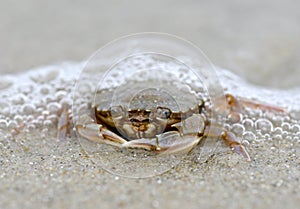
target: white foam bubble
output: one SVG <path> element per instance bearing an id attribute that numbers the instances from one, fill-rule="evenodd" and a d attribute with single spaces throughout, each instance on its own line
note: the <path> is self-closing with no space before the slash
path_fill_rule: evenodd
<path id="1" fill-rule="evenodd" d="M 20 74 L 3 76 L 0 79 L 0 129 L 8 135 L 11 133 L 25 132 L 29 132 L 34 129 L 42 129 L 43 126 L 54 126 L 57 121 L 58 113 L 62 106 L 63 105 L 71 105 L 71 94 L 74 82 L 81 69 L 82 63 L 62 63 L 64 64 L 43 67 L 25 72 Z"/>
<path id="2" fill-rule="evenodd" d="M 72 95 L 76 78 L 77 78 L 84 63 L 62 63 L 64 64 L 43 67 L 25 72 L 17 75 L 3 76 L 0 79 L 0 131 L 9 133 L 13 130 L 23 131 L 27 132 L 32 129 L 39 128 L 46 130 L 51 127 L 55 127 L 58 120 L 58 115 L 61 108 L 72 104 Z M 275 113 L 270 114 L 260 110 L 252 110 L 246 109 L 245 113 L 231 116 L 233 126 L 227 125 L 227 127 L 240 136 L 243 140 L 250 141 L 257 140 L 259 141 L 268 138 L 280 138 L 292 136 L 292 138 L 299 139 L 300 125 L 300 89 L 282 90 L 268 89 L 252 85 L 229 71 L 223 69 L 217 68 L 217 72 L 224 89 L 235 96 L 283 108 L 286 112 L 277 114 Z M 132 63 L 127 63 L 125 67 L 129 69 L 133 66 L 146 66 L 154 69 L 158 67 L 150 60 L 144 58 Z M 116 86 L 118 82 L 122 80 L 122 74 L 111 74 L 112 84 Z M 83 94 L 84 92 L 91 91 L 94 87 L 87 83 L 78 93 Z M 178 68 L 178 75 L 185 81 L 185 70 Z M 74 101 L 86 109 L 88 105 L 84 99 L 81 101 Z M 159 67 L 175 68 L 174 64 L 170 63 L 164 63 L 169 66 L 160 65 Z M 108 86 L 110 80 L 106 80 Z"/>
<path id="3" fill-rule="evenodd" d="M 262 134 L 264 134 L 271 133 L 273 130 L 273 126 L 272 122 L 264 118 L 259 118 L 261 119 L 256 120 L 255 125 L 256 129 L 262 132 Z"/>

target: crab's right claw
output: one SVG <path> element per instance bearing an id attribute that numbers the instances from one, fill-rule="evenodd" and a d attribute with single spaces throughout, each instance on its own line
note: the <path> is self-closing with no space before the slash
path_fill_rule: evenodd
<path id="1" fill-rule="evenodd" d="M 176 153 L 177 154 L 190 152 L 199 142 L 202 139 L 197 135 L 193 134 L 181 136 L 179 133 L 174 133 L 174 135 L 171 131 L 170 133 L 163 134 L 158 138 L 160 150 L 161 155 L 162 154 L 172 154 Z"/>
<path id="2" fill-rule="evenodd" d="M 101 124 L 96 124 L 93 120 L 93 119 L 88 116 L 83 116 L 77 121 L 76 128 L 76 132 L 81 136 L 91 141 L 93 141 L 99 143 L 103 143 L 112 145 L 116 146 L 120 146 L 122 144 L 126 142 L 126 140 L 117 135 L 103 127 Z"/>
<path id="3" fill-rule="evenodd" d="M 150 139 L 140 139 L 129 141 L 123 144 L 122 143 L 122 147 L 133 148 L 140 148 L 148 150 L 151 150 L 160 154 L 172 154 L 187 153 L 198 144 L 200 139 L 197 135 L 193 135 L 181 136 L 178 132 L 174 131 L 170 132 L 168 132 L 160 135 L 156 138 Z"/>

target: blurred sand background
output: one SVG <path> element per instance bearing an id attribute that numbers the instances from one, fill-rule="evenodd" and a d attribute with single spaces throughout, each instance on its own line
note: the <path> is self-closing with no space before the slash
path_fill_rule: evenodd
<path id="1" fill-rule="evenodd" d="M 245 1 L 231 0 L 223 1 L 219 0 L 205 1 L 188 0 L 184 1 L 170 0 L 161 1 L 157 0 L 147 1 L 136 0 L 128 1 L 91 1 L 69 0 L 49 1 L 27 0 L 23 1 L 9 0 L 0 0 L 0 74 L 16 73 L 40 66 L 68 61 L 82 61 L 104 44 L 118 37 L 132 33 L 149 31 L 166 32 L 185 38 L 199 46 L 215 65 L 229 69 L 253 83 L 264 86 L 284 89 L 298 87 L 300 82 L 300 2 L 296 0 L 263 0 Z M 76 140 L 68 140 L 60 142 L 52 139 L 39 141 L 39 130 L 35 131 L 25 140 L 8 142 L 2 139 L 0 166 L 0 208 L 159 208 L 299 208 L 300 202 L 299 143 L 296 148 L 279 143 L 275 145 L 271 142 L 251 149 L 251 153 L 255 160 L 250 163 L 245 162 L 229 151 L 218 154 L 206 164 L 199 164 L 193 156 L 189 156 L 184 162 L 164 175 L 152 178 L 132 180 L 111 175 L 102 170 L 85 156 Z"/>
<path id="2" fill-rule="evenodd" d="M 231 70 L 253 82 L 263 85 L 275 87 L 292 87 L 299 86 L 300 64 L 300 26 L 299 0 L 278 0 L 248 1 L 226 0 L 199 1 L 193 0 L 182 1 L 166 0 L 140 1 L 136 0 L 128 1 L 89 1 L 71 0 L 51 1 L 47 2 L 35 0 L 18 1 L 14 0 L 9 1 L 1 0 L 0 15 L 0 73 L 7 73 L 23 71 L 33 67 L 69 60 L 76 60 L 80 62 L 106 43 L 118 37 L 132 33 L 149 31 L 170 33 L 186 39 L 194 43 L 202 49 L 214 64 Z"/>

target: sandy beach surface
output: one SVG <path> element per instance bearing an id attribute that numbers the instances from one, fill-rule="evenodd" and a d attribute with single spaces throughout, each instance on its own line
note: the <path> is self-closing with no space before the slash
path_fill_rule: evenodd
<path id="1" fill-rule="evenodd" d="M 184 1 L 141 1 L 121 2 L 91 1 L 87 2 L 66 0 L 46 2 L 30 0 L 20 2 L 0 0 L 0 46 L 0 95 L 0 208 L 170 208 L 298 208 L 300 204 L 300 125 L 300 92 L 299 88 L 300 74 L 300 51 L 299 2 L 295 0 L 281 1 L 248 1 L 242 3 L 238 1 Z M 80 62 L 104 44 L 118 37 L 132 33 L 146 31 L 165 32 L 178 35 L 191 41 L 201 48 L 215 65 L 228 69 L 246 80 L 241 83 L 242 88 L 233 93 L 242 96 L 245 88 L 257 93 L 257 99 L 271 100 L 287 108 L 288 112 L 278 125 L 283 130 L 277 134 L 274 126 L 271 133 L 276 137 L 264 136 L 264 140 L 257 140 L 246 147 L 253 160 L 249 163 L 222 144 L 204 162 L 200 160 L 196 149 L 179 164 L 162 175 L 139 179 L 131 179 L 108 173 L 84 150 L 74 134 L 64 140 L 56 140 L 57 131 L 55 125 L 60 106 L 68 103 Z M 225 86 L 233 83 L 236 78 L 227 82 L 223 78 Z M 261 90 L 266 87 L 276 88 L 278 90 Z M 18 133 L 23 121 L 25 128 Z M 248 81 L 261 87 L 247 85 Z"/>

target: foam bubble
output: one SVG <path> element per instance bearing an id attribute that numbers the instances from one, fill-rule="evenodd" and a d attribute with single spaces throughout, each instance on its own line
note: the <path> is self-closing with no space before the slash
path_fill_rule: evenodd
<path id="1" fill-rule="evenodd" d="M 6 129 L 7 127 L 7 121 L 3 119 L 0 119 L 0 129 Z"/>
<path id="2" fill-rule="evenodd" d="M 51 87 L 45 84 L 43 85 L 41 85 L 39 89 L 39 93 L 41 93 L 43 95 L 47 95 L 50 91 Z"/>
<path id="3" fill-rule="evenodd" d="M 39 128 L 49 131 L 57 125 L 60 110 L 64 107 L 70 107 L 72 104 L 72 96 L 75 80 L 78 75 L 84 63 L 64 63 L 60 65 L 44 67 L 12 76 L 1 76 L 0 81 L 0 130 L 4 133 L 9 133 L 15 129 L 19 131 L 27 132 L 34 128 Z M 230 93 L 237 97 L 242 98 L 250 99 L 257 102 L 283 108 L 285 112 L 277 113 L 276 111 L 270 112 L 257 109 L 246 108 L 244 112 L 230 115 L 228 122 L 225 126 L 227 129 L 232 131 L 243 140 L 250 142 L 270 139 L 277 140 L 281 140 L 286 138 L 299 142 L 300 130 L 300 89 L 286 90 L 271 90 L 251 85 L 231 72 L 223 69 L 217 68 L 218 75 L 226 92 Z M 132 65 L 137 66 L 146 66 L 153 69 L 158 68 L 153 62 L 146 57 L 141 57 L 140 61 L 135 59 L 135 63 L 128 63 L 125 65 L 129 70 Z M 178 67 L 170 62 L 164 64 L 170 66 L 160 66 L 158 67 L 178 68 L 179 77 L 194 85 L 194 81 L 186 75 L 186 69 Z M 118 85 L 118 82 L 122 82 L 122 74 L 112 74 L 110 79 L 106 79 L 107 85 Z M 74 102 L 84 110 L 91 106 L 90 102 L 91 98 L 87 97 Z M 85 83 L 80 90 L 80 94 L 93 91 L 96 88 L 89 83 Z M 195 83 L 200 89 L 201 85 Z M 145 79 L 140 76 L 138 79 Z"/>
<path id="4" fill-rule="evenodd" d="M 230 123 L 234 123 L 241 122 L 243 119 L 243 115 L 241 113 L 233 112 L 229 114 L 228 117 L 228 122 Z"/>
<path id="5" fill-rule="evenodd" d="M 26 100 L 26 96 L 22 94 L 18 94 L 14 96 L 13 96 L 11 100 L 12 104 L 15 105 L 20 105 L 24 104 Z"/>
<path id="6" fill-rule="evenodd" d="M 272 122 L 267 119 L 262 118 L 257 120 L 256 119 L 255 125 L 256 129 L 262 133 L 263 135 L 266 134 L 271 133 L 273 130 L 273 126 Z"/>
<path id="7" fill-rule="evenodd" d="M 2 121 L 0 125 L 8 137 L 10 133 L 28 132 L 36 128 L 41 128 L 45 125 L 50 125 L 54 128 L 57 121 L 58 113 L 62 105 L 70 105 L 71 98 L 71 94 L 75 78 L 75 75 L 79 73 L 82 64 L 63 63 L 65 64 L 54 66 L 49 66 L 36 69 L 20 74 L 12 76 L 2 76 L 0 79 L 0 120 Z"/>
<path id="8" fill-rule="evenodd" d="M 291 128 L 291 132 L 293 133 L 297 133 L 300 132 L 300 125 L 298 124 L 293 124 Z"/>
<path id="9" fill-rule="evenodd" d="M 245 130 L 245 127 L 241 124 L 235 123 L 237 124 L 233 124 L 231 127 L 231 131 L 237 135 L 238 136 L 242 136 Z"/>
<path id="10" fill-rule="evenodd" d="M 25 104 L 21 109 L 23 114 L 26 115 L 33 115 L 35 111 L 35 109 L 36 107 L 32 104 Z"/>
<path id="11" fill-rule="evenodd" d="M 245 131 L 242 136 L 244 141 L 245 140 L 248 142 L 252 142 L 256 139 L 256 135 L 252 132 L 248 131 Z"/>
<path id="12" fill-rule="evenodd" d="M 13 81 L 10 77 L 6 76 L 1 76 L 0 81 L 0 91 L 4 90 L 12 86 L 13 85 Z"/>
<path id="13" fill-rule="evenodd" d="M 287 122 L 283 122 L 281 125 L 282 130 L 288 132 L 291 130 L 291 124 Z"/>
<path id="14" fill-rule="evenodd" d="M 49 103 L 47 106 L 47 110 L 51 113 L 49 114 L 55 114 L 53 115 L 58 114 L 59 110 L 61 109 L 61 105 L 60 104 L 56 102 L 52 102 L 53 103 Z"/>
<path id="15" fill-rule="evenodd" d="M 17 122 L 13 120 L 10 120 L 7 125 L 7 128 L 10 130 L 17 128 Z"/>
<path id="16" fill-rule="evenodd" d="M 248 118 L 247 118 L 243 120 L 242 123 L 245 128 L 245 129 L 249 130 L 253 130 L 255 126 L 254 127 L 254 123 L 253 120 L 252 120 Z"/>

